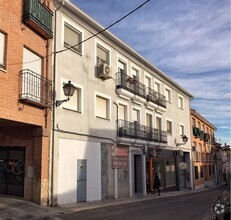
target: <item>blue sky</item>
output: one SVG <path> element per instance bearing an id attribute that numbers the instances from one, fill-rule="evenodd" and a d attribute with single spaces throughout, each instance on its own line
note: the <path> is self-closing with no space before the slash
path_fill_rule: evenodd
<path id="1" fill-rule="evenodd" d="M 176 81 L 194 96 L 191 106 L 214 125 L 218 128 L 215 134 L 218 142 L 230 144 L 230 126 L 231 120 L 230 107 L 230 100 L 231 96 L 230 91 L 231 86 L 230 79 L 230 0 L 150 0 L 149 2 L 133 14 L 110 29 L 108 30 L 119 38 L 171 78 Z M 86 0 L 74 0 L 70 1 L 106 28 L 108 26 L 144 2 L 145 0 Z"/>

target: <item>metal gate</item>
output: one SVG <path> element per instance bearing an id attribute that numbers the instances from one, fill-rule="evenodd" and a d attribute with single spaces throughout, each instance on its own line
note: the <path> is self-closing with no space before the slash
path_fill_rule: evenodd
<path id="1" fill-rule="evenodd" d="M 22 196 L 23 198 L 24 192 L 24 173 L 25 166 L 24 168 L 25 160 L 25 147 L 0 147 L 0 193 L 11 195 Z"/>

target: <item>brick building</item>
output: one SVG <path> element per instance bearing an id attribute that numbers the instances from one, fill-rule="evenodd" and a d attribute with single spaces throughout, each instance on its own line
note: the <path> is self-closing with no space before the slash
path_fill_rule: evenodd
<path id="1" fill-rule="evenodd" d="M 1 101 L 0 106 L 0 193 L 11 195 L 16 195 L 40 204 L 46 205 L 48 201 L 49 152 L 50 132 L 50 108 L 52 99 L 51 95 L 51 60 L 52 30 L 52 1 L 26 0 L 9 0 L 7 1 L 0 1 L 0 72 L 0 97 Z"/>
<path id="2" fill-rule="evenodd" d="M 194 188 L 200 188 L 216 184 L 216 159 L 212 149 L 214 148 L 215 141 L 214 136 L 214 132 L 217 128 L 213 125 L 195 110 L 191 108 L 191 113 L 192 135 L 192 152 L 193 158 L 194 180 Z"/>

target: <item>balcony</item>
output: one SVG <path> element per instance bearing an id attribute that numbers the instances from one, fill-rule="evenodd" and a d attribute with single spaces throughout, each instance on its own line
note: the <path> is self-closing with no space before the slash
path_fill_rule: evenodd
<path id="1" fill-rule="evenodd" d="M 146 96 L 145 85 L 136 80 L 136 79 L 129 76 L 122 72 L 118 72 L 117 75 L 117 91 L 119 95 L 124 97 L 125 98 L 133 99 L 136 101 L 142 102 L 145 103 L 146 101 Z"/>
<path id="2" fill-rule="evenodd" d="M 138 139 L 150 142 L 151 141 L 161 143 L 167 143 L 167 133 L 168 132 L 153 128 L 152 128 L 139 124 L 135 122 L 131 122 L 123 120 L 118 120 L 118 137 L 121 137 L 134 139 Z"/>
<path id="3" fill-rule="evenodd" d="M 126 99 L 132 99 L 139 102 L 144 103 L 153 108 L 157 108 L 162 112 L 166 111 L 166 100 L 165 96 L 157 92 L 152 89 L 147 87 L 143 84 L 136 80 L 136 79 L 129 76 L 122 72 L 118 72 L 117 75 L 117 91 L 118 95 Z"/>
<path id="4" fill-rule="evenodd" d="M 53 37 L 52 26 L 52 11 L 44 4 L 40 3 L 40 1 L 38 0 L 24 0 L 24 4 L 23 21 L 33 29 L 46 39 L 49 39 Z"/>
<path id="5" fill-rule="evenodd" d="M 147 96 L 146 97 L 147 101 L 151 106 L 152 104 L 150 103 L 153 103 L 153 107 L 157 107 L 158 106 L 162 107 L 166 109 L 166 100 L 165 96 L 157 92 L 150 88 L 146 88 L 146 92 Z"/>
<path id="6" fill-rule="evenodd" d="M 28 69 L 27 69 L 20 71 L 19 77 L 20 83 L 20 92 L 19 97 L 20 101 L 34 105 L 44 108 L 50 107 L 52 103 L 52 81 L 47 79 L 36 73 Z"/>

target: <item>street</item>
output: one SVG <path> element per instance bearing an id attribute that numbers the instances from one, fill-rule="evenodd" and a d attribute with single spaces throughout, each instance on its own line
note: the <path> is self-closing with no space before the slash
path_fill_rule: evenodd
<path id="1" fill-rule="evenodd" d="M 198 193 L 189 194 L 166 198 L 161 198 L 126 204 L 121 205 L 111 206 L 72 213 L 57 216 L 64 220 L 80 219 L 83 220 L 96 220 L 100 219 L 115 220 L 125 220 L 129 219 L 136 220 L 151 220 L 156 219 L 167 220 L 171 219 L 184 220 L 209 220 L 213 219 L 213 213 L 212 209 L 213 203 L 217 196 L 225 190 L 224 186 L 214 189 L 205 191 Z"/>

